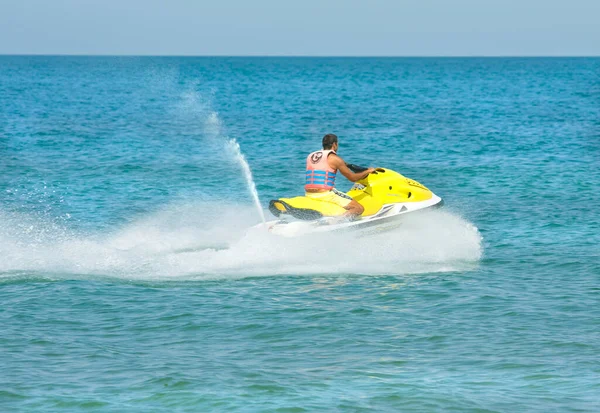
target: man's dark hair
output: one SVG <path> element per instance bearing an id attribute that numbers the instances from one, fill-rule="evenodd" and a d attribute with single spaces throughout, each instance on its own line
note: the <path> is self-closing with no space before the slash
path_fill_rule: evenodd
<path id="1" fill-rule="evenodd" d="M 322 142 L 323 148 L 323 149 L 328 150 L 330 150 L 334 144 L 338 142 L 338 137 L 334 134 L 326 134 L 323 138 Z"/>

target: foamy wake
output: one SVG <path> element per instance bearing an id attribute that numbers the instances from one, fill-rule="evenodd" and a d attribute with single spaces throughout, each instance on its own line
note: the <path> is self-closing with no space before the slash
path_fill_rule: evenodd
<path id="1" fill-rule="evenodd" d="M 112 277 L 143 280 L 236 278 L 284 274 L 404 274 L 472 269 L 482 255 L 481 236 L 474 226 L 460 217 L 446 211 L 434 211 L 412 217 L 396 230 L 358 239 L 353 233 L 326 234 L 318 237 L 290 239 L 278 237 L 260 230 L 248 229 L 257 223 L 256 211 L 247 206 L 198 204 L 171 206 L 134 222 L 114 232 L 94 234 L 75 234 L 62 226 L 50 224 L 19 214 L 0 213 L 0 278 L 30 275 L 52 278 Z"/>

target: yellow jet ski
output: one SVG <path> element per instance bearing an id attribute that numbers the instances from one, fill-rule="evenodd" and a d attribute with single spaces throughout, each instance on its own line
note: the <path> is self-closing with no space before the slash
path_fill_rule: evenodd
<path id="1" fill-rule="evenodd" d="M 270 232 L 285 236 L 295 236 L 315 232 L 325 232 L 344 229 L 357 229 L 381 225 L 386 229 L 392 228 L 391 223 L 396 221 L 405 214 L 429 208 L 443 206 L 443 200 L 423 185 L 390 169 L 378 168 L 365 178 L 356 182 L 347 194 L 363 206 L 364 212 L 351 222 L 341 217 L 346 211 L 343 207 L 327 202 L 302 196 L 291 198 L 282 198 L 270 201 L 269 206 L 270 213 L 281 219 L 265 223 Z M 367 169 L 354 165 L 348 164 L 349 169 L 357 173 L 362 172 Z M 286 220 L 287 216 L 297 220 Z"/>

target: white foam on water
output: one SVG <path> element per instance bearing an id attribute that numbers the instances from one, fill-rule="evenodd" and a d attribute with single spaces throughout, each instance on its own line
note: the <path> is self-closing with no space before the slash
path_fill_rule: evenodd
<path id="1" fill-rule="evenodd" d="M 0 279 L 12 277 L 21 272 L 47 277 L 76 278 L 97 276 L 141 280 L 191 280 L 235 278 L 254 276 L 325 274 L 411 274 L 429 272 L 469 270 L 482 256 L 481 237 L 477 229 L 461 217 L 445 211 L 433 211 L 410 217 L 398 228 L 392 231 L 359 238 L 351 232 L 325 234 L 315 237 L 283 238 L 252 227 L 257 223 L 253 210 L 247 206 L 199 203 L 195 204 L 174 204 L 111 232 L 88 234 L 77 234 L 59 225 L 46 223 L 24 215 L 0 213 Z"/>

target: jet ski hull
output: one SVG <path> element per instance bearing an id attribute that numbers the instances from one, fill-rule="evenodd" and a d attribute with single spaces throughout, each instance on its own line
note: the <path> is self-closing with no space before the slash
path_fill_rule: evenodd
<path id="1" fill-rule="evenodd" d="M 364 217 L 351 221 L 338 217 L 324 217 L 319 219 L 308 221 L 299 220 L 297 221 L 275 220 L 261 224 L 258 226 L 267 229 L 270 233 L 286 237 L 295 237 L 318 233 L 325 233 L 343 231 L 357 231 L 369 233 L 373 232 L 375 233 L 392 230 L 400 226 L 408 214 L 441 207 L 443 204 L 443 200 L 435 194 L 431 199 L 417 203 L 403 204 L 395 204 L 385 205 L 382 209 L 380 213 L 373 216 Z"/>

